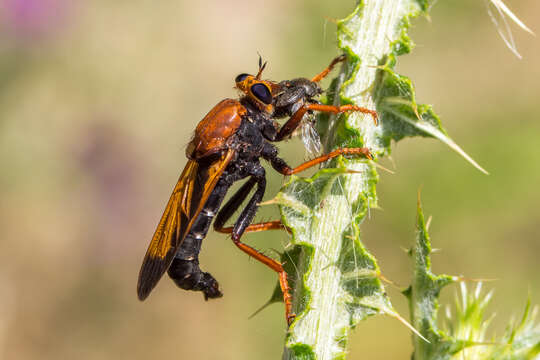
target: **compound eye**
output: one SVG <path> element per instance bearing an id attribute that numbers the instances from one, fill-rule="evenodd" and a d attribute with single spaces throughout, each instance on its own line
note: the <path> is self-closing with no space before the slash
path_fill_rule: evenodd
<path id="1" fill-rule="evenodd" d="M 251 91 L 254 96 L 261 101 L 266 104 L 271 104 L 272 102 L 272 96 L 270 91 L 268 87 L 265 85 L 261 83 L 256 83 L 251 87 Z"/>
<path id="2" fill-rule="evenodd" d="M 235 82 L 238 83 L 243 81 L 249 76 L 251 75 L 249 74 L 243 73 L 239 75 L 235 78 Z"/>

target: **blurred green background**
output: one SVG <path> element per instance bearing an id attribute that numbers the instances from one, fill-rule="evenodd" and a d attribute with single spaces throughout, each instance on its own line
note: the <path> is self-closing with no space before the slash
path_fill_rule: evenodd
<path id="1" fill-rule="evenodd" d="M 166 276 L 144 304 L 136 300 L 135 285 L 142 257 L 185 160 L 184 149 L 197 122 L 221 99 L 236 96 L 232 81 L 238 73 L 256 71 L 258 52 L 270 63 L 264 75 L 275 80 L 316 74 L 336 55 L 334 18 L 345 17 L 354 8 L 354 1 L 142 1 L 3 0 L 0 10 L 0 237 L 0 356 L 9 359 L 189 359 L 280 359 L 285 328 L 282 305 L 272 305 L 251 321 L 247 317 L 268 299 L 276 282 L 275 274 L 238 251 L 226 237 L 211 232 L 203 244 L 202 267 L 220 280 L 225 297 L 205 303 L 201 294 L 179 290 Z M 540 46 L 537 39 L 516 30 L 514 34 L 524 60 L 517 59 L 505 46 L 488 17 L 483 0 L 438 1 L 431 11 L 431 21 L 415 20 L 412 35 L 418 46 L 412 54 L 399 58 L 398 71 L 414 79 L 419 102 L 433 103 L 451 137 L 492 174 L 484 176 L 438 141 L 420 138 L 402 141 L 393 150 L 396 175 L 382 173 L 379 188 L 381 210 L 373 210 L 363 229 L 365 243 L 378 259 L 384 275 L 402 286 L 409 284 L 410 263 L 402 248 L 410 246 L 414 233 L 416 191 L 421 187 L 425 212 L 434 216 L 431 229 L 433 246 L 442 250 L 433 257 L 435 271 L 475 278 L 497 278 L 484 286 L 497 288 L 491 308 L 497 314 L 493 327 L 500 333 L 510 316 L 521 314 L 529 289 L 533 303 L 539 303 L 540 204 L 540 124 L 538 115 Z M 410 332 L 395 320 L 379 316 L 361 324 L 350 339 L 350 359 L 410 358 Z M 508 0 L 508 5 L 534 30 L 539 31 L 540 2 L 529 0 Z M 289 239 L 285 233 L 246 236 L 245 240 L 261 249 L 282 249 Z M 302 161 L 300 140 L 281 145 L 283 155 L 292 165 Z M 269 171 L 268 200 L 279 190 L 283 178 Z M 408 307 L 396 288 L 388 288 L 397 309 L 406 316 Z M 277 210 L 265 206 L 259 217 L 264 220 L 277 217 Z M 445 290 L 442 297 L 452 302 L 453 289 Z"/>

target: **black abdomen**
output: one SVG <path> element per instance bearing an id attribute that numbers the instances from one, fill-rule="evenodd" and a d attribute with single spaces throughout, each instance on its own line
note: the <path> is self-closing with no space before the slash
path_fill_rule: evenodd
<path id="1" fill-rule="evenodd" d="M 189 232 L 180 246 L 168 270 L 168 274 L 179 287 L 186 290 L 202 291 L 206 300 L 210 298 L 217 298 L 222 296 L 218 283 L 210 273 L 204 272 L 200 269 L 198 257 L 201 247 L 202 241 L 205 237 L 209 229 L 211 223 L 224 197 L 228 187 L 220 181 L 213 190 L 206 203 L 194 222 Z"/>

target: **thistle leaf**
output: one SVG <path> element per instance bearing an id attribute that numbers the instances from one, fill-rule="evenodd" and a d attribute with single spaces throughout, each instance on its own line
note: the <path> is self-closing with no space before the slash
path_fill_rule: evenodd
<path id="1" fill-rule="evenodd" d="M 445 275 L 435 275 L 431 270 L 431 245 L 420 203 L 418 200 L 417 217 L 417 235 L 415 243 L 409 253 L 413 261 L 413 273 L 412 284 L 404 292 L 409 302 L 412 325 L 430 342 L 423 341 L 416 336 L 412 337 L 414 347 L 413 360 L 473 359 L 478 360 L 536 360 L 540 353 L 540 324 L 536 323 L 537 308 L 532 310 L 528 300 L 524 313 L 519 322 L 511 321 L 502 339 L 489 338 L 487 332 L 494 315 L 486 316 L 487 307 L 492 297 L 493 292 L 483 293 L 481 281 L 477 285 L 475 291 L 469 291 L 464 282 L 460 282 L 461 294 L 456 294 L 455 309 L 447 307 L 443 329 L 439 329 L 438 322 L 439 294 L 445 286 L 463 280 L 457 277 Z"/>

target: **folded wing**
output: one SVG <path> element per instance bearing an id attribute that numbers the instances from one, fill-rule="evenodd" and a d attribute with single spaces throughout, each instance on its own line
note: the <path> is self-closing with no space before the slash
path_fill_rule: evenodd
<path id="1" fill-rule="evenodd" d="M 151 241 L 145 256 L 140 270 L 137 287 L 137 293 L 140 300 L 144 300 L 151 292 L 170 265 L 179 247 L 188 233 L 222 174 L 234 155 L 234 150 L 229 149 L 224 152 L 215 161 L 208 163 L 192 160 L 188 162 L 175 187 Z"/>

